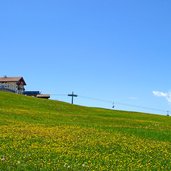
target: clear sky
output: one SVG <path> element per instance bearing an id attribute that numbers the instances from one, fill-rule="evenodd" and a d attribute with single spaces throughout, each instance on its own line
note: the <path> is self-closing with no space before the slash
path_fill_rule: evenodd
<path id="1" fill-rule="evenodd" d="M 19 0 L 6 0 L 0 2 L 0 76 L 23 76 L 27 84 L 26 90 L 39 90 L 43 93 L 55 94 L 51 98 L 69 102 L 70 98 L 65 95 L 73 91 L 80 96 L 75 99 L 75 103 L 81 105 L 93 106 L 111 108 L 113 100 L 116 109 L 127 110 L 132 110 L 166 114 L 166 110 L 171 110 L 171 80 L 170 76 L 171 54 L 171 0 L 47 0 L 31 0 L 27 1 Z M 134 106 L 143 106 L 153 108 L 162 109 L 163 111 L 139 108 Z M 83 97 L 83 96 L 95 98 L 103 100 L 95 100 Z"/>

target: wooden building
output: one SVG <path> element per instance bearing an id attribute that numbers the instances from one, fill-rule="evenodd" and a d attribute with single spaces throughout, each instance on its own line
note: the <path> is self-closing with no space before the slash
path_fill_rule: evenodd
<path id="1" fill-rule="evenodd" d="M 49 99 L 50 97 L 50 95 L 48 94 L 41 94 L 40 91 L 24 91 L 24 93 L 23 94 L 27 96 L 30 96 L 40 98 Z"/>
<path id="2" fill-rule="evenodd" d="M 27 96 L 31 96 L 39 98 L 43 98 L 48 99 L 50 98 L 50 95 L 48 94 L 41 94 L 40 91 L 25 91 L 25 87 L 24 87 L 26 84 L 26 82 L 25 82 L 23 77 L 11 77 L 3 76 L 5 77 L 0 77 L 0 91 L 6 91 L 15 93 L 20 94 L 26 95 Z"/>
<path id="3" fill-rule="evenodd" d="M 13 92 L 19 94 L 23 94 L 23 93 L 25 90 L 24 86 L 26 85 L 26 82 L 25 82 L 23 77 L 11 77 L 3 76 L 5 77 L 0 77 L 0 90 L 2 91 L 6 91 Z"/>

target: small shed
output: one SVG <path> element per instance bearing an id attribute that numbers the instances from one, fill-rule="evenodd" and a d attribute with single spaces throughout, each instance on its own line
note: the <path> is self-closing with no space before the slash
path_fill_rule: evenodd
<path id="1" fill-rule="evenodd" d="M 42 98 L 49 99 L 50 97 L 50 95 L 48 94 L 41 94 L 40 91 L 24 91 L 24 93 L 23 94 L 27 96 L 37 97 L 38 98 Z"/>
<path id="2" fill-rule="evenodd" d="M 35 97 L 40 94 L 40 91 L 24 91 L 23 94 L 27 96 L 34 96 Z"/>
<path id="3" fill-rule="evenodd" d="M 48 94 L 39 94 L 35 97 L 40 98 L 49 99 L 50 97 L 50 95 Z"/>

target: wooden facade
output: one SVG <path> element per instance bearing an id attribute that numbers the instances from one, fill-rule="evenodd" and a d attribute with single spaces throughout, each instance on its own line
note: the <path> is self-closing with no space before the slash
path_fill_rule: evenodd
<path id="1" fill-rule="evenodd" d="M 24 90 L 25 92 L 25 87 L 24 87 L 26 84 L 26 82 L 25 82 L 23 77 L 11 77 L 3 76 L 5 77 L 0 77 L 0 90 L 2 91 L 6 91 L 13 92 L 19 94 L 23 94 Z"/>

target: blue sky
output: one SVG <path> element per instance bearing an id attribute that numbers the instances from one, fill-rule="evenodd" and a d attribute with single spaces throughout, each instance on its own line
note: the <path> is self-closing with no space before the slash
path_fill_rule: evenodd
<path id="1" fill-rule="evenodd" d="M 145 112 L 166 114 L 166 110 L 171 110 L 171 83 L 170 74 L 171 52 L 170 46 L 171 44 L 171 0 L 118 0 L 47 0 L 31 0 L 27 1 L 19 0 L 7 0 L 0 2 L 0 70 L 1 76 L 23 76 L 27 83 L 26 90 L 39 90 L 43 93 L 50 93 L 54 99 L 70 102 L 70 98 L 61 94 L 67 94 L 73 91 L 80 96 L 75 99 L 75 103 L 81 105 L 93 106 L 111 108 L 114 100 L 116 109 L 141 111 Z M 137 108 L 134 106 L 141 106 L 150 107 L 163 110 L 164 111 L 152 110 L 145 108 Z M 96 100 L 85 98 L 82 96 L 97 98 Z"/>

